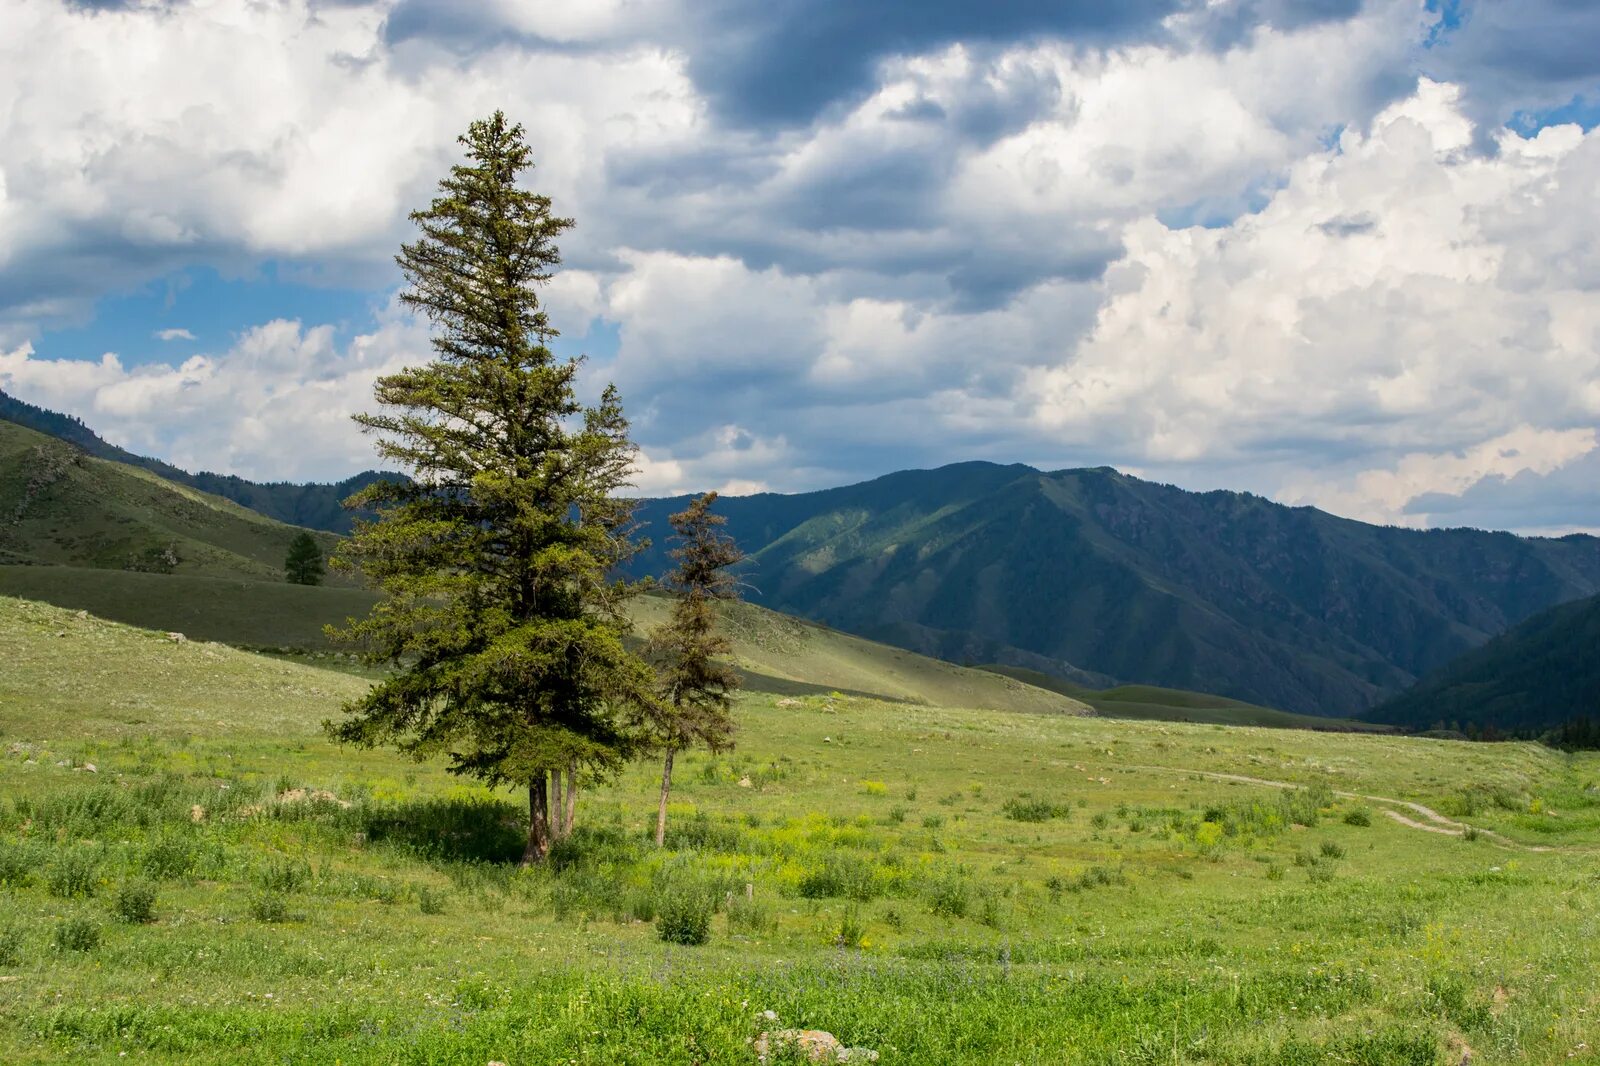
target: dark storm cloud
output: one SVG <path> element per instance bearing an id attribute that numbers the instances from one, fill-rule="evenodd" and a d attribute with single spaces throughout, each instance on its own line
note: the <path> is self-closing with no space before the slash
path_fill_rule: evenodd
<path id="1" fill-rule="evenodd" d="M 1410 501 L 1404 510 L 1409 514 L 1429 516 L 1430 526 L 1467 526 L 1486 529 L 1561 530 L 1571 528 L 1593 529 L 1600 525 L 1600 450 L 1596 450 L 1544 476 L 1528 470 L 1509 478 L 1489 477 L 1479 482 L 1458 496 L 1435 493 L 1422 495 Z"/>
<path id="2" fill-rule="evenodd" d="M 1000 44 L 1044 36 L 1101 45 L 1157 35 L 1160 20 L 1182 6 L 1177 0 L 991 0 L 983 5 L 965 0 L 926 0 L 913 6 L 893 0 L 774 0 L 767 3 L 726 2 L 703 9 L 703 45 L 691 49 L 691 70 L 697 84 L 729 119 L 740 124 L 807 123 L 832 103 L 856 97 L 870 87 L 875 63 L 885 56 L 924 52 L 960 41 L 969 45 Z"/>
<path id="3" fill-rule="evenodd" d="M 1444 23 L 1423 65 L 1434 76 L 1462 83 L 1477 118 L 1497 125 L 1518 112 L 1561 106 L 1576 97 L 1600 98 L 1600 4 L 1590 0 L 1520 0 L 1515 4 L 1497 0 L 1467 0 L 1448 6 Z"/>

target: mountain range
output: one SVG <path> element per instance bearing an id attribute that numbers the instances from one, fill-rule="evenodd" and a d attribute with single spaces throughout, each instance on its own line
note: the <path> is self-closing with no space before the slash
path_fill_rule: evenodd
<path id="1" fill-rule="evenodd" d="M 1600 725 L 1600 595 L 1560 605 L 1536 615 L 1450 663 L 1409 690 L 1373 709 L 1365 718 L 1420 731 L 1437 728 L 1527 735 L 1542 733 L 1575 719 L 1587 718 Z"/>
<path id="2" fill-rule="evenodd" d="M 1044 472 L 1022 465 L 963 463 L 934 470 L 901 472 L 849 487 L 791 495 L 763 494 L 719 500 L 729 531 L 751 557 L 744 577 L 755 602 L 938 657 L 1028 668 L 1101 689 L 1108 679 L 1203 691 L 1301 713 L 1355 716 L 1541 609 L 1600 591 L 1600 538 L 1533 538 L 1467 529 L 1414 530 L 1371 525 L 1238 492 L 1194 493 L 1101 468 Z M 647 500 L 638 511 L 646 535 L 659 538 L 685 499 Z M 645 573 L 665 568 L 660 540 L 635 563 Z"/>
<path id="3" fill-rule="evenodd" d="M 1001 666 L 1054 678 L 1089 693 L 1129 683 L 1203 692 L 1248 704 L 1312 715 L 1353 717 L 1382 704 L 1504 631 L 1547 608 L 1600 592 L 1600 538 L 1533 538 L 1467 529 L 1415 530 L 1374 526 L 1237 492 L 1195 493 L 1102 468 L 1045 472 L 1026 466 L 975 462 L 889 475 L 860 484 L 808 493 L 723 497 L 717 506 L 749 558 L 742 575 L 749 599 L 763 606 L 948 661 Z M 169 544 L 184 558 L 180 574 L 247 573 L 255 580 L 276 579 L 288 528 L 252 526 L 257 514 L 334 533 L 349 527 L 338 501 L 383 473 L 369 472 L 336 484 L 260 484 L 229 476 L 188 473 L 108 444 L 80 421 L 0 395 L 0 418 L 57 439 L 10 436 L 0 477 L 0 508 L 16 511 L 0 538 L 0 560 L 128 569 L 163 568 Z M 638 575 L 667 570 L 666 517 L 688 501 L 684 497 L 640 501 L 642 533 L 656 541 L 632 563 Z M 200 492 L 182 502 L 169 494 L 143 499 L 137 481 L 104 482 L 100 459 Z M 185 533 L 200 518 L 206 532 Z"/>

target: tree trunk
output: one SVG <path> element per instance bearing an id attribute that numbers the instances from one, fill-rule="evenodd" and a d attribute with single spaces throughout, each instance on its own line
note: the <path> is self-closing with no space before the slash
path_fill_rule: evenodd
<path id="1" fill-rule="evenodd" d="M 547 778 L 543 772 L 530 779 L 528 786 L 529 798 L 529 816 L 528 837 L 521 865 L 526 866 L 542 863 L 548 854 L 550 845 L 550 827 L 548 801 Z"/>
<path id="2" fill-rule="evenodd" d="M 551 792 L 550 805 L 551 836 L 553 840 L 560 840 L 566 836 L 566 828 L 564 814 L 565 806 L 563 794 L 563 773 L 559 770 L 552 770 L 549 775 Z"/>
<path id="3" fill-rule="evenodd" d="M 566 774 L 566 784 L 564 830 L 564 835 L 570 835 L 573 830 L 575 819 L 577 784 L 576 780 L 577 762 L 575 758 L 569 764 Z"/>
<path id="4" fill-rule="evenodd" d="M 667 811 L 675 749 L 670 747 L 665 751 L 656 833 L 656 847 L 664 847 L 664 841 L 667 818 Z"/>

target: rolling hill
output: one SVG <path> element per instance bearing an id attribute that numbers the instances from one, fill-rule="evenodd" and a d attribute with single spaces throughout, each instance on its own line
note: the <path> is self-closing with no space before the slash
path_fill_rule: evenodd
<path id="1" fill-rule="evenodd" d="M 162 478 L 145 469 L 94 457 L 74 445 L 0 420 L 0 564 L 62 565 L 86 568 L 281 581 L 286 547 L 299 530 L 227 500 Z M 337 537 L 317 533 L 324 550 L 332 547 Z"/>
<path id="2" fill-rule="evenodd" d="M 1577 718 L 1600 720 L 1600 595 L 1558 606 L 1535 616 L 1447 665 L 1409 690 L 1363 715 L 1369 720 L 1420 730 L 1434 728 L 1488 730 L 1518 734 L 1539 733 Z"/>
<path id="3" fill-rule="evenodd" d="M 1317 715 L 1351 715 L 1370 707 L 1514 624 L 1553 604 L 1600 591 L 1600 538 L 1539 539 L 1465 529 L 1420 531 L 1368 525 L 1238 492 L 1193 493 L 1101 468 L 1044 473 L 1026 466 L 965 463 L 934 470 L 902 472 L 854 486 L 794 495 L 765 494 L 721 500 L 729 531 L 752 557 L 746 576 L 756 601 L 777 610 L 826 621 L 837 628 L 947 659 L 1025 667 L 1098 689 L 1119 681 L 1220 693 L 1235 699 Z M 658 536 L 683 499 L 648 500 L 639 511 L 647 535 Z M 648 573 L 665 569 L 659 545 L 636 564 Z"/>
<path id="4" fill-rule="evenodd" d="M 377 479 L 396 476 L 369 470 L 336 483 L 257 483 L 236 476 L 202 472 L 194 474 L 153 458 L 137 455 L 104 440 L 81 420 L 21 401 L 0 391 L 0 423 L 9 422 L 72 444 L 90 456 L 143 469 L 163 479 L 230 500 L 266 516 L 288 524 L 337 533 L 349 532 L 354 515 L 343 508 L 342 501 Z"/>
<path id="5" fill-rule="evenodd" d="M 991 665 L 981 668 L 1038 687 L 1054 691 L 1085 703 L 1102 717 L 1278 728 L 1296 728 L 1343 732 L 1385 731 L 1386 726 L 1360 720 L 1297 714 L 1260 706 L 1211 694 L 1143 685 L 1127 685 L 1098 690 L 1069 682 L 1049 674 L 1020 667 Z"/>

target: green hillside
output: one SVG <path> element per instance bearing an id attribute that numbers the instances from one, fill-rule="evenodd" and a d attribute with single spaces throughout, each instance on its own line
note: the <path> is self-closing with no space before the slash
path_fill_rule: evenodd
<path id="1" fill-rule="evenodd" d="M 994 662 L 1034 669 L 1098 688 L 1116 680 L 1223 694 L 1250 703 L 1319 715 L 1350 715 L 1374 705 L 1515 623 L 1554 604 L 1600 591 L 1600 538 L 1539 539 L 1470 530 L 1412 530 L 1373 526 L 1236 492 L 1193 493 L 1102 469 L 1041 472 L 1025 466 L 967 463 L 928 471 L 907 471 L 850 487 L 792 495 L 764 494 L 720 501 L 730 532 L 751 556 L 747 579 L 770 607 L 953 661 Z M 682 500 L 656 500 L 641 508 L 646 535 L 655 536 Z M 652 573 L 664 565 L 658 549 L 638 564 Z"/>
<path id="2" fill-rule="evenodd" d="M 989 665 L 982 668 L 1020 681 L 1029 685 L 1054 691 L 1086 703 L 1100 716 L 1116 718 L 1335 731 L 1373 731 L 1385 728 L 1366 722 L 1290 713 L 1209 694 L 1144 685 L 1128 685 L 1099 690 L 1072 683 L 1042 672 L 1019 667 Z"/>
<path id="3" fill-rule="evenodd" d="M 34 600 L 149 629 L 180 632 L 191 639 L 243 646 L 328 650 L 323 626 L 367 613 L 375 594 L 357 588 L 315 587 L 202 576 L 163 575 L 44 566 L 0 566 L 0 594 Z M 859 638 L 744 603 L 727 609 L 736 663 L 752 690 L 789 696 L 838 692 L 913 703 L 1050 713 L 1087 713 L 1088 707 L 1071 697 Z M 661 597 L 645 596 L 631 605 L 640 634 L 665 620 L 669 604 Z"/>
<path id="4" fill-rule="evenodd" d="M 377 479 L 396 476 L 370 470 L 336 483 L 257 483 L 235 476 L 204 472 L 190 473 L 162 461 L 131 453 L 102 439 L 81 420 L 21 401 L 0 391 L 0 423 L 7 422 L 68 442 L 91 456 L 143 469 L 167 481 L 226 498 L 266 516 L 288 524 L 337 533 L 349 532 L 354 515 L 342 507 L 343 501 Z"/>
<path id="5" fill-rule="evenodd" d="M 90 456 L 73 445 L 0 420 L 0 564 L 61 565 L 97 569 L 280 581 L 285 553 L 297 530 L 232 502 L 158 477 L 147 470 Z M 337 541 L 333 534 L 316 534 L 326 550 Z"/>
<path id="6" fill-rule="evenodd" d="M 1437 728 L 1491 730 L 1522 734 L 1542 732 L 1579 717 L 1600 721 L 1600 597 L 1591 597 L 1544 611 L 1455 661 L 1406 692 L 1370 711 L 1364 718 L 1418 730 Z"/>

